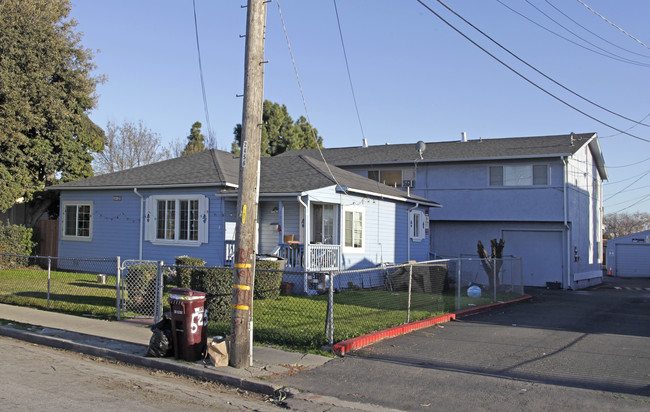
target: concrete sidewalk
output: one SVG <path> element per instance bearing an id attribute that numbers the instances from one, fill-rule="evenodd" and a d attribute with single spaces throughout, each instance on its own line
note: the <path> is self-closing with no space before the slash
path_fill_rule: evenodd
<path id="1" fill-rule="evenodd" d="M 323 356 L 284 351 L 272 348 L 255 346 L 253 350 L 254 361 L 252 366 L 240 369 L 229 367 L 215 367 L 203 362 L 190 362 L 168 358 L 151 358 L 145 356 L 152 333 L 149 327 L 133 322 L 124 321 L 120 322 L 88 318 L 23 307 L 0 304 L 0 326 L 0 335 L 95 356 L 116 360 L 127 363 L 216 381 L 244 389 L 277 397 L 286 397 L 285 402 L 291 409 L 306 410 L 331 409 L 333 406 L 337 410 L 389 410 L 378 406 L 345 401 L 332 397 L 322 396 L 312 393 L 301 393 L 282 384 L 283 377 L 320 367 L 332 359 Z M 269 378 L 273 378 L 273 383 L 265 381 Z"/>

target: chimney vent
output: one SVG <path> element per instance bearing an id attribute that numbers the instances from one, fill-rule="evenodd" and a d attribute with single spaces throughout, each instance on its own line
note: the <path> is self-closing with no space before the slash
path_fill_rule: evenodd
<path id="1" fill-rule="evenodd" d="M 467 136 L 466 132 L 461 132 L 461 142 L 467 142 Z"/>

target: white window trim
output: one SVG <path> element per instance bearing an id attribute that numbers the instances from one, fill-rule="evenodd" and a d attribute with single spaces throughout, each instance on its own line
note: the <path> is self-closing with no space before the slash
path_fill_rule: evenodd
<path id="1" fill-rule="evenodd" d="M 61 204 L 62 211 L 61 214 L 61 240 L 76 241 L 83 241 L 88 242 L 92 241 L 93 237 L 93 232 L 94 210 L 93 201 L 83 201 L 69 200 L 67 201 L 62 201 Z M 81 206 L 90 206 L 89 236 L 67 235 L 65 234 L 66 222 L 67 217 L 66 212 L 66 206 L 70 205 Z"/>
<path id="2" fill-rule="evenodd" d="M 149 196 L 146 201 L 145 228 L 145 240 L 154 245 L 195 246 L 199 246 L 204 243 L 208 243 L 209 221 L 209 200 L 206 196 L 199 194 L 191 194 L 189 195 L 157 195 Z M 181 240 L 175 239 L 171 240 L 161 239 L 157 239 L 157 207 L 158 201 L 171 201 L 193 200 L 199 200 L 199 227 L 198 240 Z M 177 239 L 180 225 L 176 223 L 175 228 L 175 236 Z M 176 220 L 180 219 L 179 209 L 177 206 Z"/>
<path id="3" fill-rule="evenodd" d="M 420 242 L 424 240 L 426 235 L 425 218 L 425 213 L 420 210 L 413 210 L 409 212 L 409 237 L 412 241 L 416 242 Z M 416 237 L 415 233 L 416 226 L 415 224 L 416 216 L 418 216 L 418 220 L 417 225 L 418 233 Z"/>
<path id="4" fill-rule="evenodd" d="M 549 176 L 550 172 L 548 164 L 544 163 L 533 163 L 529 164 L 511 165 L 506 164 L 498 165 L 488 165 L 488 187 L 501 188 L 506 187 L 510 188 L 527 187 L 549 187 Z M 513 171 L 517 168 L 530 168 L 530 184 L 507 184 L 507 176 L 506 167 Z M 543 184 L 534 184 L 535 178 L 534 170 L 536 166 L 546 166 L 546 182 Z M 500 167 L 502 171 L 502 179 L 501 184 L 491 185 L 491 167 Z"/>
<path id="5" fill-rule="evenodd" d="M 365 223 L 366 221 L 365 216 L 366 212 L 364 207 L 360 206 L 343 206 L 341 209 L 341 248 L 343 253 L 365 253 L 366 237 L 366 227 Z M 352 212 L 361 213 L 362 231 L 361 237 L 361 241 L 362 247 L 359 248 L 355 247 L 349 247 L 345 246 L 346 234 L 346 224 L 345 213 L 347 212 Z"/>

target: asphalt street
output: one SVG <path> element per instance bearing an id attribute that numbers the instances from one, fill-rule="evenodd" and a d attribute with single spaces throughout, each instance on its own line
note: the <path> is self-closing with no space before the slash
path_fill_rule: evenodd
<path id="1" fill-rule="evenodd" d="M 533 295 L 533 301 L 482 313 L 380 342 L 327 363 L 319 368 L 284 379 L 283 383 L 299 388 L 358 402 L 366 402 L 404 410 L 437 410 L 442 408 L 456 410 L 650 410 L 650 279 L 606 278 L 603 285 L 581 291 L 561 291 L 541 289 L 526 290 Z"/>
<path id="2" fill-rule="evenodd" d="M 0 336 L 0 410 L 13 411 L 32 411 L 36 410 L 57 411 L 91 410 L 96 411 L 168 411 L 191 410 L 241 411 L 270 411 L 279 410 L 262 395 L 211 382 L 204 382 L 170 373 L 129 366 L 122 363 L 32 344 Z"/>

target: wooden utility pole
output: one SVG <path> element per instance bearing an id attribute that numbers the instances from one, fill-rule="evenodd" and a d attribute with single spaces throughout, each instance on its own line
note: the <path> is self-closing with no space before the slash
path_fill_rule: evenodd
<path id="1" fill-rule="evenodd" d="M 246 34 L 244 94 L 238 200 L 237 204 L 238 216 L 236 224 L 231 330 L 231 345 L 229 357 L 230 366 L 240 368 L 248 366 L 251 350 L 251 323 L 253 304 L 253 289 L 254 285 L 257 215 L 259 191 L 259 176 L 263 97 L 264 55 L 264 45 L 266 10 L 266 0 L 248 0 Z"/>

